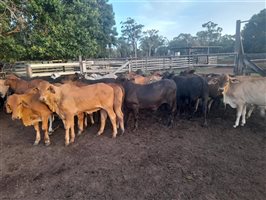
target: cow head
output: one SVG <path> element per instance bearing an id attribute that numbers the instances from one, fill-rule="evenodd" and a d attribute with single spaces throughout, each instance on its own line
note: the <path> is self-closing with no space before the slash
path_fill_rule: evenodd
<path id="1" fill-rule="evenodd" d="M 224 94 L 228 89 L 230 85 L 234 84 L 239 83 L 239 80 L 238 79 L 234 77 L 230 77 L 230 76 L 226 74 L 223 74 L 218 77 L 213 78 L 208 81 L 208 83 L 209 85 L 214 84 L 218 85 L 218 90 L 222 93 Z"/>
<path id="2" fill-rule="evenodd" d="M 22 118 L 23 104 L 22 100 L 19 95 L 15 94 L 12 95 L 7 98 L 6 105 L 6 112 L 8 113 L 12 113 L 12 117 L 13 121 L 15 119 L 20 119 Z"/>
<path id="3" fill-rule="evenodd" d="M 42 82 L 38 85 L 37 89 L 40 95 L 39 100 L 43 102 L 54 112 L 55 112 L 54 105 L 56 101 L 58 95 L 59 95 L 57 91 L 56 93 L 56 86 L 53 85 L 47 82 Z"/>
<path id="4" fill-rule="evenodd" d="M 3 83 L 5 83 L 5 80 L 0 80 L 0 95 L 3 99 L 5 97 L 8 91 L 9 87 L 10 86 L 7 86 Z"/>

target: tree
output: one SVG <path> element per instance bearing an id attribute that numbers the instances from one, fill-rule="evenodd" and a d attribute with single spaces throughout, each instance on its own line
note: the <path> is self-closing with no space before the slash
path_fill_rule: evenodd
<path id="1" fill-rule="evenodd" d="M 234 52 L 235 38 L 235 36 L 234 35 L 230 35 L 226 34 L 227 35 L 221 36 L 219 43 L 219 46 L 221 46 L 221 52 Z"/>
<path id="2" fill-rule="evenodd" d="M 197 32 L 196 34 L 199 41 L 201 45 L 209 45 L 207 46 L 213 45 L 217 45 L 218 41 L 220 40 L 222 29 L 221 27 L 218 27 L 218 25 L 211 21 L 208 22 L 203 24 L 202 27 L 208 29 L 206 30 Z"/>
<path id="3" fill-rule="evenodd" d="M 249 21 L 244 27 L 243 32 L 242 30 L 243 43 L 244 51 L 248 53 L 257 53 L 266 52 L 266 9 L 264 9 L 260 11 L 260 13 L 253 15 Z"/>
<path id="4" fill-rule="evenodd" d="M 194 37 L 190 34 L 182 33 L 180 34 L 176 37 L 172 38 L 174 39 L 170 41 L 168 46 L 170 50 L 170 51 L 174 52 L 179 48 L 181 48 L 179 51 L 186 54 L 186 49 L 181 49 L 186 47 L 190 47 L 196 45 L 196 41 Z"/>
<path id="5" fill-rule="evenodd" d="M 25 7 L 25 1 L 16 1 L 4 0 L 0 0 L 0 8 L 1 14 L 0 18 L 1 22 L 0 34 L 2 37 L 11 35 L 18 32 L 22 31 L 25 26 L 26 23 L 24 5 Z"/>
<path id="6" fill-rule="evenodd" d="M 116 43 L 116 39 L 117 33 L 115 26 L 114 14 L 113 10 L 112 5 L 108 4 L 108 0 L 97 0 L 97 4 L 99 13 L 100 14 L 99 18 L 100 30 L 98 34 L 96 35 L 97 41 L 99 45 L 99 51 L 97 54 L 98 57 L 106 57 L 110 54 L 110 50 L 112 46 Z"/>
<path id="7" fill-rule="evenodd" d="M 137 44 L 139 39 L 140 39 L 142 31 L 142 28 L 145 26 L 141 24 L 137 24 L 134 19 L 130 18 L 126 18 L 128 19 L 124 22 L 119 23 L 123 26 L 121 26 L 122 37 L 126 40 L 127 40 L 128 44 L 131 45 L 132 49 L 134 53 L 134 57 L 137 57 Z"/>
<path id="8" fill-rule="evenodd" d="M 140 39 L 140 46 L 143 52 L 144 51 L 146 54 L 146 56 L 153 56 L 155 54 L 155 50 L 159 47 L 164 44 L 164 40 L 163 36 L 159 36 L 158 33 L 160 31 L 153 29 L 143 32 L 144 36 Z"/>
<path id="9" fill-rule="evenodd" d="M 0 21 L 1 25 L 0 30 L 1 35 L 0 42 L 0 48 L 6 50 L 0 52 L 0 59 L 7 60 L 29 59 L 33 60 L 46 59 L 71 59 L 76 58 L 80 55 L 87 57 L 93 57 L 106 56 L 108 53 L 108 48 L 115 43 L 115 39 L 116 31 L 114 27 L 115 23 L 113 10 L 111 5 L 109 5 L 107 0 L 81 0 L 77 1 L 69 0 L 16 0 L 10 1 L 0 0 L 0 9 L 4 14 L 0 16 Z M 24 19 L 19 21 L 20 18 Z"/>
<path id="10" fill-rule="evenodd" d="M 129 45 L 127 43 L 124 39 L 125 38 L 119 37 L 116 44 L 118 57 L 120 57 L 124 58 L 129 57 L 131 52 L 130 51 Z"/>
<path id="11" fill-rule="evenodd" d="M 16 1 L 4 0 L 0 0 L 0 14 L 1 12 L 0 19 L 0 50 L 1 48 L 0 55 L 0 60 L 6 61 L 7 60 L 14 61 L 15 59 L 13 58 L 21 58 L 21 56 L 25 53 L 25 49 L 18 41 L 17 43 L 18 35 L 18 34 L 24 30 L 27 25 L 26 22 L 27 13 L 25 11 L 25 1 Z"/>

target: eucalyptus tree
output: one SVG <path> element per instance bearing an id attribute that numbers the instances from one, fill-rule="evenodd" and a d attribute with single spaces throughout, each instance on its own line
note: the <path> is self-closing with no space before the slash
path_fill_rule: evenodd
<path id="1" fill-rule="evenodd" d="M 221 47 L 220 51 L 223 52 L 227 52 L 229 53 L 234 52 L 235 38 L 235 37 L 236 36 L 227 34 L 222 36 L 221 37 L 219 41 L 219 44 L 217 44 Z"/>
<path id="2" fill-rule="evenodd" d="M 181 33 L 176 37 L 172 38 L 174 39 L 170 41 L 168 47 L 171 52 L 176 51 L 178 48 L 180 52 L 185 54 L 187 53 L 185 48 L 190 47 L 196 45 L 197 45 L 197 40 L 190 34 L 185 33 Z"/>
<path id="3" fill-rule="evenodd" d="M 203 24 L 202 23 L 202 27 L 206 29 L 208 30 L 206 30 L 197 32 L 196 34 L 199 41 L 201 45 L 217 45 L 221 37 L 221 33 L 223 29 L 220 27 L 215 23 L 211 21 L 208 22 Z"/>
<path id="4" fill-rule="evenodd" d="M 153 29 L 142 32 L 144 33 L 140 40 L 140 46 L 143 52 L 145 52 L 146 56 L 151 56 L 155 55 L 155 53 L 156 49 L 157 49 L 164 44 L 165 39 L 164 37 L 159 35 L 158 32 L 160 31 Z"/>
<path id="5" fill-rule="evenodd" d="M 134 57 L 137 57 L 137 48 L 138 42 L 141 37 L 142 32 L 142 28 L 145 26 L 141 24 L 138 24 L 135 20 L 131 18 L 127 18 L 127 20 L 123 22 L 123 21 L 119 24 L 121 24 L 121 28 L 122 36 L 128 43 L 132 48 L 132 52 L 134 53 Z"/>

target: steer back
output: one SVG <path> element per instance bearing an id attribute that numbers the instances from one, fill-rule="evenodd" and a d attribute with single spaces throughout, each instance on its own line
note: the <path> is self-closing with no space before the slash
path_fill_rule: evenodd
<path id="1" fill-rule="evenodd" d="M 98 110 L 109 106 L 113 107 L 114 96 L 114 92 L 112 88 L 106 84 L 101 83 L 79 87 L 71 83 L 66 83 L 58 87 L 51 84 L 47 82 L 43 82 L 39 84 L 38 89 L 40 93 L 40 99 L 46 103 L 49 107 L 53 111 L 58 113 L 59 115 L 66 112 L 76 114 L 79 112 L 85 112 L 87 111 L 94 112 Z"/>
<path id="2" fill-rule="evenodd" d="M 159 106 L 165 103 L 170 105 L 171 109 L 171 110 L 175 110 L 176 100 L 176 86 L 174 82 L 175 81 L 165 79 L 149 84 L 145 85 L 141 85 L 135 84 L 129 81 L 125 81 L 124 84 L 126 94 L 125 99 L 126 106 L 129 107 L 136 106 L 141 109 L 146 108 L 154 110 L 158 109 Z"/>

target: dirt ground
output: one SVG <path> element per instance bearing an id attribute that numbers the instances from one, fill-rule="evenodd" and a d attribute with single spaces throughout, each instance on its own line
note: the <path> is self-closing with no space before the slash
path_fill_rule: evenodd
<path id="1" fill-rule="evenodd" d="M 64 131 L 61 126 L 51 137 L 51 145 L 47 147 L 42 142 L 37 146 L 32 146 L 35 136 L 33 127 L 23 127 L 20 121 L 12 121 L 11 116 L 0 112 L 1 163 L 0 199 L 4 199 L 37 200 L 68 199 L 82 200 L 89 199 L 161 199 L 166 200 L 170 199 L 223 200 L 245 199 L 250 200 L 266 200 L 266 120 L 260 117 L 258 113 L 254 113 L 248 121 L 245 127 L 233 128 L 235 116 L 235 111 L 231 109 L 224 111 L 221 107 L 219 110 L 212 110 L 208 118 L 209 127 L 205 128 L 201 127 L 202 119 L 197 117 L 190 120 L 183 119 L 175 120 L 175 128 L 168 128 L 163 125 L 158 114 L 149 112 L 142 112 L 140 116 L 139 130 L 135 133 L 129 130 L 122 136 L 112 139 L 110 125 L 107 125 L 106 130 L 102 136 L 95 137 L 98 125 L 87 128 L 84 134 L 76 138 L 76 142 L 68 147 L 64 147 Z"/>

